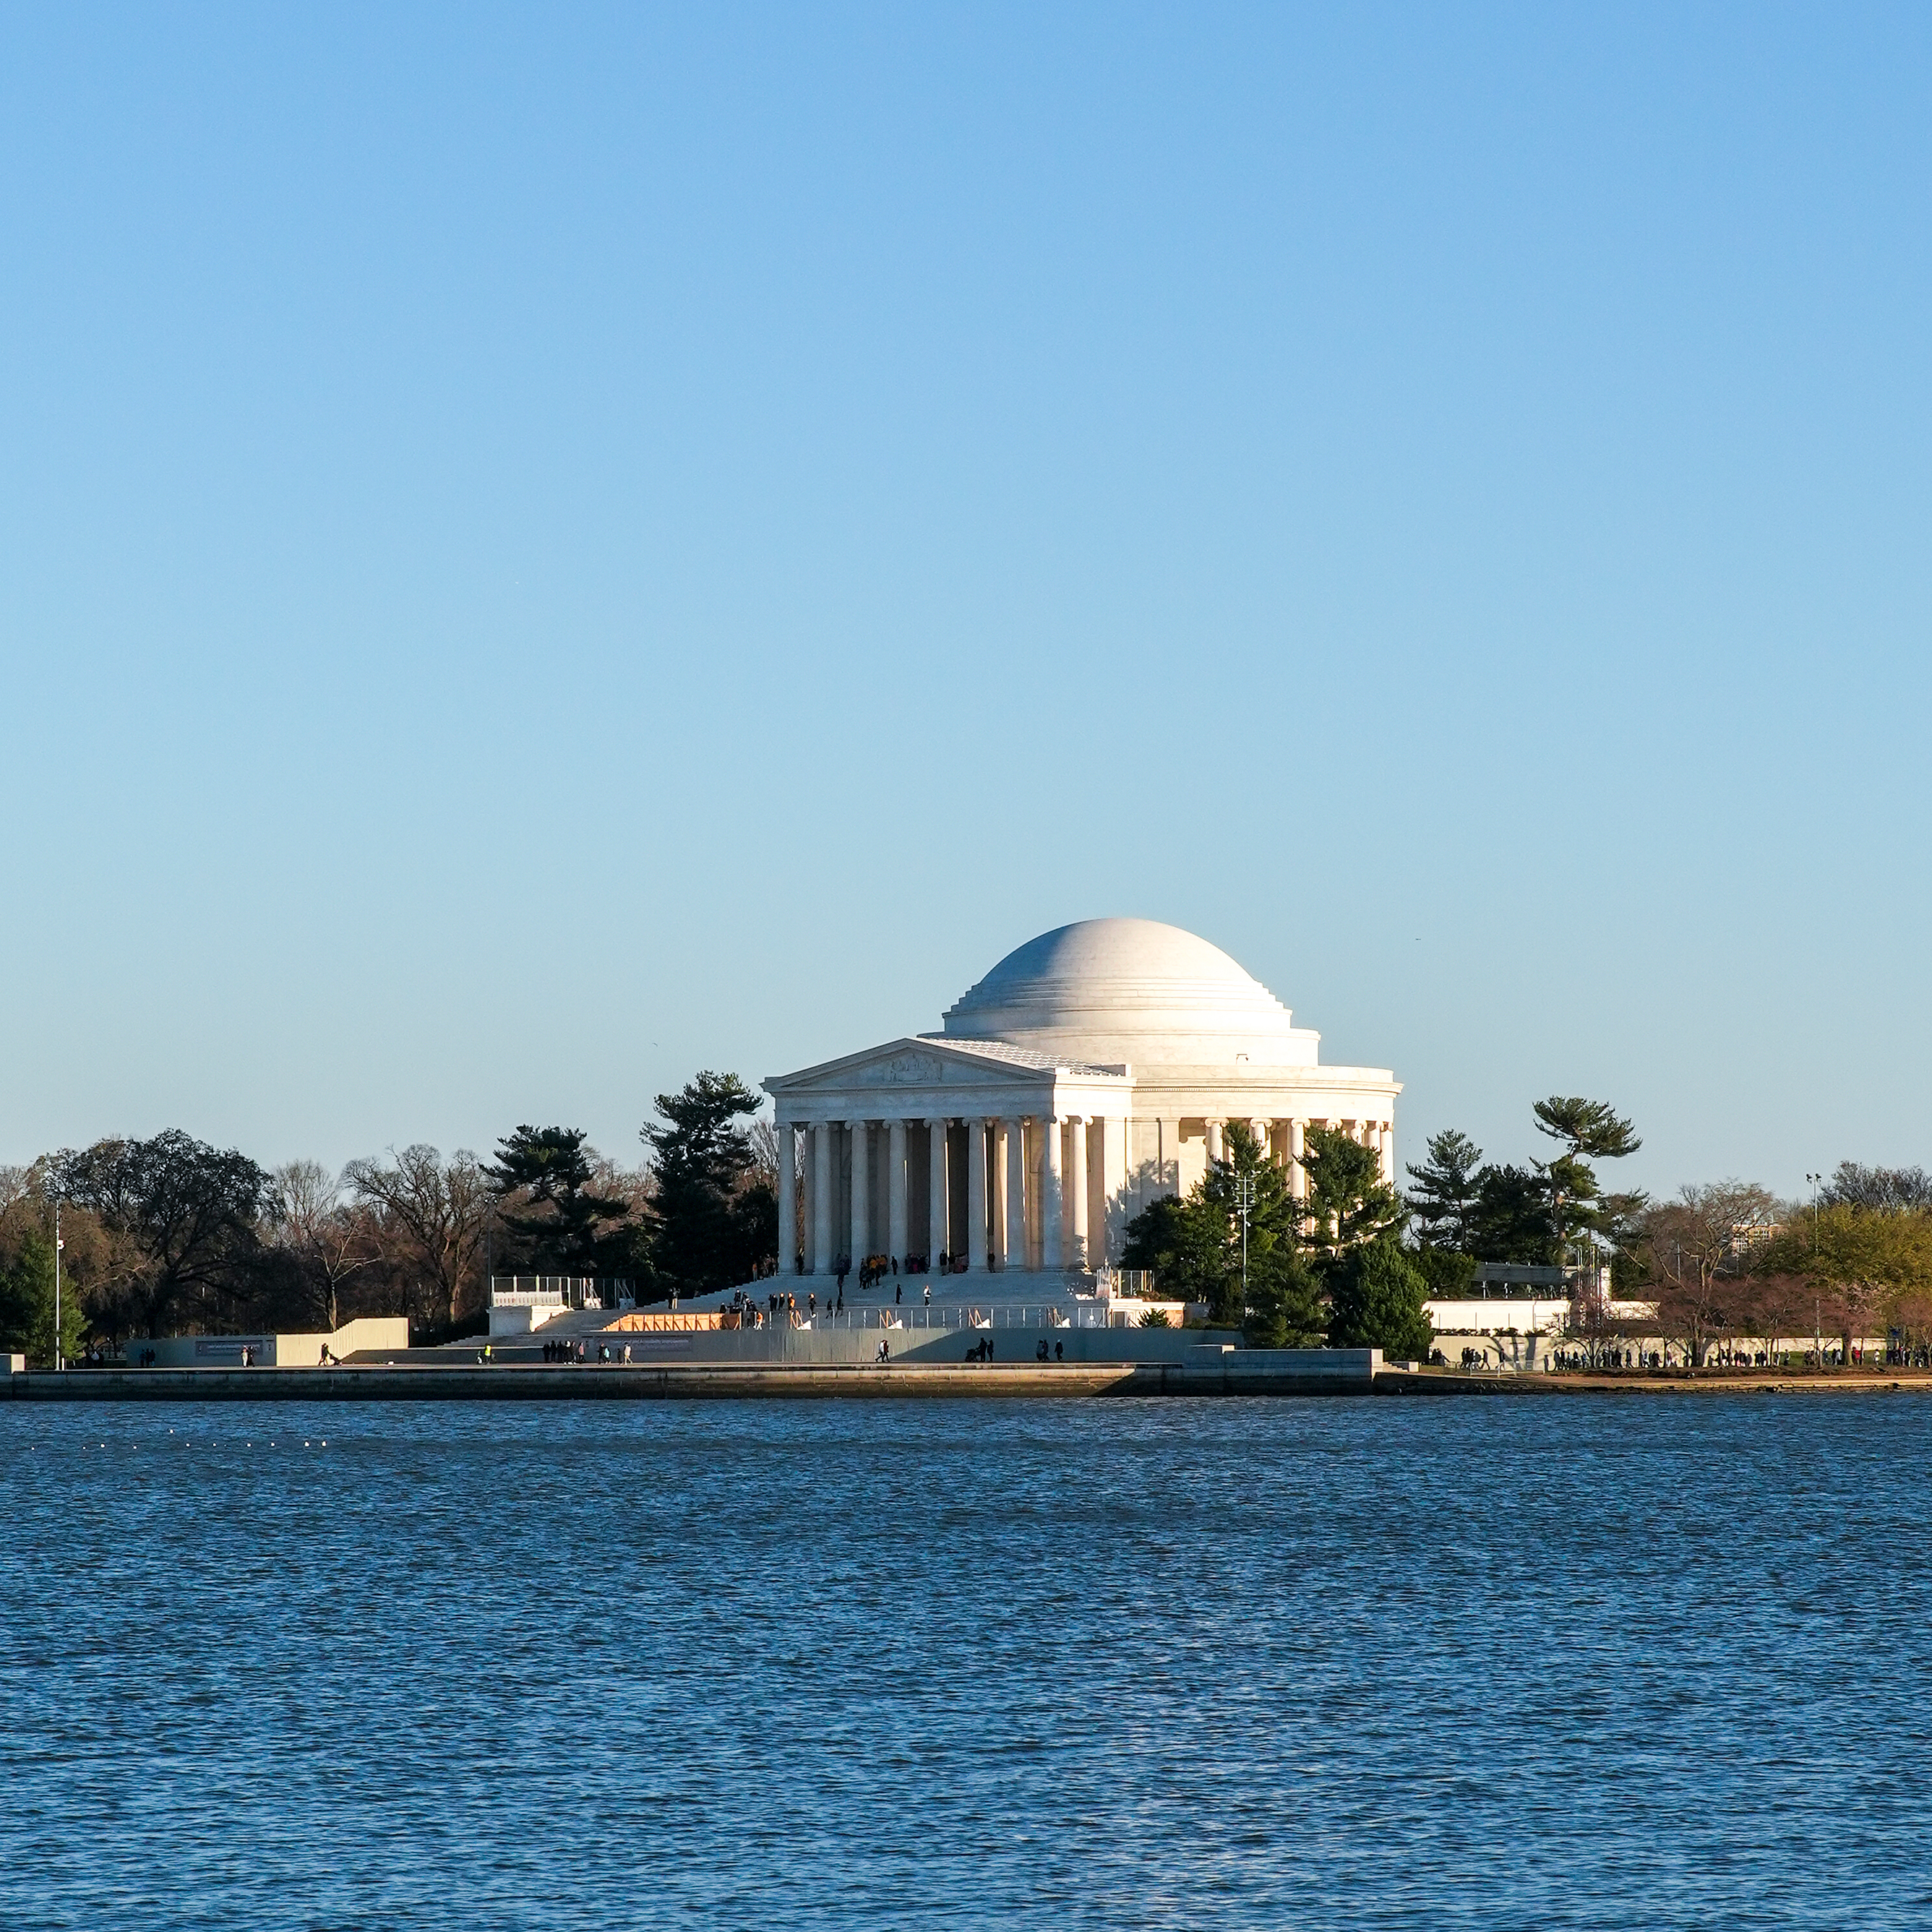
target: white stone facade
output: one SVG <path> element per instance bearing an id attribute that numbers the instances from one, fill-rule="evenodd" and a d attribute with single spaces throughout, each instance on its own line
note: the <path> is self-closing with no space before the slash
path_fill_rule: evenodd
<path id="1" fill-rule="evenodd" d="M 961 1292 L 992 1273 L 1088 1270 L 1118 1262 L 1126 1223 L 1151 1199 L 1189 1188 L 1220 1150 L 1226 1122 L 1246 1120 L 1300 1192 L 1298 1156 L 1310 1124 L 1339 1126 L 1377 1149 L 1386 1178 L 1394 1179 L 1394 1107 L 1400 1087 L 1388 1070 L 1321 1066 L 1318 1034 L 1292 1026 L 1289 1011 L 1218 949 L 1180 929 L 1141 920 L 1085 921 L 1043 935 L 1007 956 L 944 1016 L 941 1033 L 909 1036 L 763 1083 L 775 1105 L 780 1166 L 779 1271 L 824 1276 L 880 1255 L 916 1276 L 938 1270 L 942 1255 L 965 1264 Z"/>

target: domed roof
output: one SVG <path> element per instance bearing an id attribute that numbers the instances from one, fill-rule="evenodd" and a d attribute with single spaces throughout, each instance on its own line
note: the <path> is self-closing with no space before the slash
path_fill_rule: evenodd
<path id="1" fill-rule="evenodd" d="M 1226 953 L 1202 938 L 1170 925 L 1133 917 L 1079 921 L 1040 935 L 1006 956 L 944 1015 L 944 1035 L 962 1039 L 1002 1040 L 1040 1046 L 1088 1063 L 1226 1064 L 1244 1058 L 1258 1064 L 1307 1064 L 1313 1060 L 1316 1034 L 1293 1028 L 1289 1010 Z"/>

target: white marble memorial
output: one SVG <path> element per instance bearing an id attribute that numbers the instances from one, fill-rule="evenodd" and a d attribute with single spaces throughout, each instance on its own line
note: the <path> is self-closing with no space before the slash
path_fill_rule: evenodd
<path id="1" fill-rule="evenodd" d="M 1224 952 L 1191 933 L 1148 920 L 1106 919 L 1075 923 L 1040 936 L 1006 956 L 945 1014 L 940 1033 L 907 1036 L 763 1083 L 775 1105 L 780 1166 L 779 1274 L 827 1276 L 868 1256 L 892 1256 L 904 1276 L 932 1275 L 936 1293 L 990 1292 L 992 1274 L 1066 1275 L 1118 1264 L 1126 1223 L 1152 1198 L 1188 1189 L 1218 1153 L 1226 1122 L 1246 1120 L 1300 1191 L 1297 1156 L 1311 1124 L 1338 1126 L 1378 1149 L 1385 1176 L 1394 1178 L 1394 1107 L 1400 1087 L 1388 1070 L 1322 1066 L 1316 1032 L 1293 1026 L 1289 1011 Z"/>

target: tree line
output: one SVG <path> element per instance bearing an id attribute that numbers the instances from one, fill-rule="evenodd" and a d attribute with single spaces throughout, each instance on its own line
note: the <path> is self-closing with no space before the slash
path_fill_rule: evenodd
<path id="1" fill-rule="evenodd" d="M 1862 1338 L 1883 1336 L 1895 1358 L 1932 1361 L 1932 1179 L 1919 1167 L 1888 1168 L 1842 1162 L 1812 1201 L 1780 1201 L 1761 1186 L 1733 1180 L 1687 1188 L 1648 1210 L 1640 1226 L 1636 1292 L 1657 1304 L 1655 1328 L 1679 1346 L 1687 1360 L 1700 1364 L 1742 1342 L 1762 1345 L 1774 1357 L 1789 1342 L 1808 1354 L 1834 1343 L 1843 1362 Z M 1639 1325 L 1611 1314 L 1605 1324 L 1612 1333 Z"/>
<path id="2" fill-rule="evenodd" d="M 358 1315 L 404 1313 L 429 1340 L 481 1326 L 488 1274 L 560 1274 L 625 1280 L 645 1302 L 735 1285 L 772 1266 L 776 1256 L 777 1159 L 770 1125 L 755 1121 L 759 1100 L 736 1076 L 704 1071 L 676 1093 L 656 1096 L 656 1119 L 641 1128 L 644 1158 L 632 1168 L 604 1158 L 577 1128 L 519 1125 L 487 1159 L 420 1144 L 349 1162 L 338 1173 L 310 1159 L 267 1168 L 236 1149 L 220 1150 L 176 1129 L 146 1138 L 110 1138 L 0 1172 L 0 1348 L 45 1364 L 54 1357 L 56 1206 L 62 1244 L 62 1352 L 188 1329 L 214 1333 L 269 1328 L 332 1330 Z"/>
<path id="3" fill-rule="evenodd" d="M 1338 1130 L 1310 1128 L 1303 1156 L 1304 1199 L 1241 1120 L 1226 1124 L 1222 1154 L 1186 1195 L 1155 1200 L 1129 1224 L 1123 1264 L 1154 1271 L 1161 1295 L 1206 1304 L 1210 1322 L 1239 1326 L 1256 1346 L 1374 1346 L 1399 1358 L 1424 1358 L 1433 1343 L 1424 1303 L 1468 1296 L 1484 1262 L 1563 1268 L 1572 1336 L 1595 1349 L 1642 1334 L 1673 1341 L 1696 1363 L 1730 1341 L 1835 1338 L 1847 1354 L 1856 1337 L 1887 1333 L 1894 1348 L 1932 1360 L 1932 1180 L 1922 1169 L 1842 1164 L 1811 1202 L 1780 1201 L 1764 1186 L 1735 1180 L 1684 1187 L 1668 1201 L 1605 1186 L 1598 1164 L 1624 1160 L 1642 1146 L 1632 1122 L 1599 1100 L 1552 1095 L 1531 1108 L 1532 1126 L 1554 1145 L 1546 1159 L 1490 1162 L 1469 1136 L 1453 1128 L 1431 1136 L 1402 1192 L 1382 1180 L 1376 1154 Z"/>
<path id="4" fill-rule="evenodd" d="M 1240 1327 L 1251 1346 L 1269 1347 L 1378 1346 L 1394 1358 L 1422 1359 L 1433 1340 L 1424 1304 L 1430 1288 L 1412 1248 L 1403 1240 L 1408 1207 L 1382 1176 L 1378 1153 L 1337 1129 L 1310 1126 L 1299 1162 L 1306 1182 L 1303 1199 L 1293 1198 L 1287 1172 L 1274 1163 L 1245 1121 L 1233 1120 L 1224 1127 L 1223 1151 L 1187 1193 L 1154 1200 L 1128 1224 L 1122 1264 L 1154 1271 L 1160 1296 L 1206 1304 L 1210 1323 Z"/>
<path id="5" fill-rule="evenodd" d="M 1408 1167 L 1413 1256 L 1438 1298 L 1463 1292 L 1483 1261 L 1562 1265 L 1571 1269 L 1571 1336 L 1592 1353 L 1640 1337 L 1660 1337 L 1701 1365 L 1714 1349 L 1746 1340 L 1775 1354 L 1781 1343 L 1832 1338 L 1846 1358 L 1858 1338 L 1886 1334 L 1895 1348 L 1922 1355 L 1932 1351 L 1932 1180 L 1921 1167 L 1883 1168 L 1844 1161 L 1811 1200 L 1782 1200 L 1763 1185 L 1736 1180 L 1684 1186 L 1670 1199 L 1602 1189 L 1592 1162 L 1625 1156 L 1641 1145 L 1630 1125 L 1604 1104 L 1569 1097 L 1537 1103 L 1537 1127 L 1564 1144 L 1556 1159 L 1522 1167 L 1488 1164 L 1469 1137 L 1452 1129 L 1430 1138 L 1424 1162 Z M 1654 1314 L 1619 1312 L 1618 1304 L 1654 1307 Z"/>
<path id="6" fill-rule="evenodd" d="M 706 1071 L 656 1101 L 638 1166 L 607 1160 L 574 1128 L 519 1125 L 486 1160 L 417 1144 L 331 1169 L 301 1159 L 272 1169 L 172 1130 L 146 1139 L 109 1138 L 0 1172 L 0 1347 L 45 1363 L 54 1355 L 55 1204 L 62 1248 L 62 1352 L 181 1329 L 334 1328 L 358 1314 L 403 1312 L 430 1340 L 480 1325 L 488 1274 L 547 1274 L 624 1280 L 644 1302 L 736 1285 L 776 1264 L 776 1139 L 738 1077 Z M 1336 1130 L 1307 1131 L 1301 1201 L 1242 1120 L 1226 1125 L 1223 1154 L 1186 1195 L 1154 1201 L 1128 1227 L 1124 1265 L 1155 1272 L 1162 1296 L 1197 1302 L 1259 1346 L 1378 1346 L 1398 1358 L 1426 1355 L 1432 1343 L 1424 1301 L 1466 1295 L 1482 1262 L 1560 1264 L 1572 1270 L 1573 1333 L 1593 1347 L 1641 1329 L 1676 1341 L 1693 1361 L 1732 1340 L 1892 1334 L 1901 1348 L 1932 1356 L 1932 1180 L 1922 1169 L 1841 1165 L 1810 1202 L 1782 1202 L 1762 1186 L 1734 1180 L 1684 1187 L 1667 1202 L 1604 1188 L 1595 1168 L 1641 1146 L 1631 1124 L 1600 1101 L 1554 1096 L 1532 1109 L 1535 1129 L 1558 1144 L 1547 1160 L 1496 1164 L 1456 1130 L 1432 1136 L 1403 1192 L 1383 1181 L 1376 1153 Z M 1617 1311 L 1634 1300 L 1657 1309 L 1640 1322 Z"/>

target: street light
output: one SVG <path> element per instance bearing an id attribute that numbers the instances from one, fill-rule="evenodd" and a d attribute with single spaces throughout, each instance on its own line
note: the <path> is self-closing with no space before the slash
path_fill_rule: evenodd
<path id="1" fill-rule="evenodd" d="M 64 1244 L 62 1235 L 61 1198 L 57 1192 L 55 1198 L 54 1263 L 54 1367 L 57 1372 L 64 1368 L 62 1344 L 61 1257 Z"/>
<path id="2" fill-rule="evenodd" d="M 1256 1177 L 1252 1172 L 1237 1174 L 1233 1179 L 1234 1206 L 1240 1220 L 1241 1233 L 1243 1308 L 1246 1310 L 1248 1280 L 1248 1244 L 1249 1219 L 1256 1198 Z"/>

